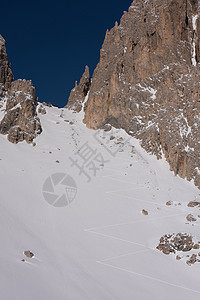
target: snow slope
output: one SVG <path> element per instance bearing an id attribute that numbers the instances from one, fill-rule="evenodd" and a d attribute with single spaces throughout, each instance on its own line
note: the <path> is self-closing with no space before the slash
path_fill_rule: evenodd
<path id="1" fill-rule="evenodd" d="M 81 122 L 82 114 L 74 114 L 66 109 L 62 110 L 53 107 L 47 108 L 47 115 L 40 116 L 44 132 L 36 139 L 36 147 L 23 143 L 15 145 L 8 142 L 5 136 L 0 135 L 0 182 L 1 186 L 0 209 L 0 232 L 1 240 L 0 263 L 0 299 L 7 300 L 55 300 L 111 300 L 170 299 L 195 300 L 200 298 L 199 278 L 200 274 L 200 263 L 189 267 L 184 260 L 177 261 L 173 255 L 165 255 L 156 249 L 161 236 L 166 233 L 188 232 L 199 238 L 199 221 L 186 225 L 186 216 L 192 211 L 186 206 L 190 200 L 200 200 L 200 192 L 193 184 L 174 176 L 168 169 L 168 165 L 164 160 L 158 161 L 152 156 L 144 152 L 137 141 L 127 136 L 125 132 L 113 129 L 108 138 L 104 136 L 102 131 L 95 132 L 87 129 Z M 55 207 L 45 201 L 42 191 L 45 180 L 54 173 L 67 173 L 77 182 L 77 194 L 75 200 L 65 207 Z M 72 165 L 72 161 L 79 158 L 77 152 L 86 142 L 105 161 L 94 161 L 99 168 L 95 177 L 92 170 L 86 169 L 91 177 L 91 182 L 84 174 L 80 175 L 78 167 Z M 31 259 L 25 257 L 23 253 L 26 249 L 32 251 L 35 256 Z M 145 216 L 141 213 L 142 209 L 148 210 L 149 215 Z M 173 205 L 166 207 L 166 201 L 173 201 Z M 116 156 L 112 155 L 116 150 Z"/>

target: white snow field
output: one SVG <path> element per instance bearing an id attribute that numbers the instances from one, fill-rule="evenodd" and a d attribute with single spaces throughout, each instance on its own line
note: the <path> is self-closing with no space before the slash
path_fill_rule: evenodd
<path id="1" fill-rule="evenodd" d="M 87 129 L 82 122 L 82 113 L 74 114 L 67 109 L 47 108 L 47 115 L 40 116 L 44 132 L 36 139 L 36 146 L 20 143 L 15 145 L 8 142 L 6 136 L 0 135 L 0 288 L 0 299 L 7 300 L 137 300 L 200 299 L 200 262 L 190 266 L 183 260 L 177 261 L 175 255 L 166 255 L 156 249 L 161 236 L 167 233 L 189 233 L 200 240 L 199 228 L 200 220 L 187 224 L 186 217 L 189 213 L 198 213 L 199 208 L 187 208 L 188 201 L 200 200 L 200 192 L 194 185 L 173 175 L 164 159 L 159 161 L 153 156 L 146 153 L 135 139 L 131 138 L 122 130 L 113 129 L 112 132 L 94 131 Z M 43 193 L 45 180 L 50 176 L 59 173 L 68 174 L 76 181 L 77 193 L 74 201 L 63 207 L 56 207 L 57 200 L 49 204 L 45 199 Z M 81 175 L 78 166 L 82 166 L 86 146 L 94 150 L 91 164 L 86 163 Z M 27 258 L 24 254 L 25 249 L 34 253 L 34 258 Z M 64 193 L 65 188 L 59 190 L 59 184 L 55 188 L 55 193 Z M 141 213 L 143 209 L 148 210 L 148 216 Z M 166 201 L 173 201 L 171 206 L 166 205 Z M 78 164 L 73 166 L 73 159 Z"/>

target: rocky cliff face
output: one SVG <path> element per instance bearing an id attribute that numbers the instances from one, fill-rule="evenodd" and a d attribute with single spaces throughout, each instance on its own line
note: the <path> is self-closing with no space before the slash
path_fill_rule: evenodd
<path id="1" fill-rule="evenodd" d="M 9 62 L 8 61 L 5 45 L 5 41 L 1 35 L 0 36 L 0 83 L 1 87 L 2 85 L 7 89 L 9 88 L 11 83 L 13 80 L 13 75 L 11 70 L 11 66 Z"/>
<path id="2" fill-rule="evenodd" d="M 77 80 L 74 88 L 71 92 L 69 97 L 68 102 L 66 107 L 73 110 L 77 112 L 80 112 L 82 108 L 82 105 L 89 90 L 91 85 L 91 80 L 88 65 L 87 67 L 86 65 L 85 70 L 82 76 L 79 84 L 77 84 Z"/>
<path id="3" fill-rule="evenodd" d="M 122 17 L 119 25 L 116 23 L 114 28 L 106 32 L 105 40 L 100 53 L 100 60 L 94 72 L 88 100 L 85 106 L 85 116 L 84 121 L 89 128 L 97 129 L 108 123 L 116 127 L 124 128 L 129 134 L 141 140 L 141 145 L 149 152 L 153 153 L 159 158 L 164 155 L 172 170 L 182 178 L 193 179 L 196 185 L 200 188 L 200 70 L 200 1 L 194 0 L 134 0 L 129 9 Z"/>
<path id="4" fill-rule="evenodd" d="M 0 107 L 1 114 L 0 123 L 0 134 L 7 134 L 8 140 L 13 143 L 17 143 L 24 140 L 30 144 L 36 136 L 41 133 L 42 130 L 39 118 L 37 116 L 36 110 L 38 101 L 35 95 L 35 89 L 33 86 L 31 81 L 19 80 L 13 81 L 13 77 L 10 64 L 9 64 L 6 52 L 5 44 L 5 40 L 0 36 L 0 50 L 1 54 L 0 61 Z"/>

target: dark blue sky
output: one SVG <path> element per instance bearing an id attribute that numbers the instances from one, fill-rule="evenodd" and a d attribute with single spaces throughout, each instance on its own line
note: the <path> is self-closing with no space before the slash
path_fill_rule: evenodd
<path id="1" fill-rule="evenodd" d="M 74 86 L 75 80 L 79 80 L 87 63 L 92 73 L 98 62 L 99 58 L 99 52 L 103 42 L 106 30 L 112 28 L 117 19 L 118 23 L 122 15 L 123 11 L 128 9 L 132 1 L 128 0 L 119 1 L 115 0 L 106 0 L 96 1 L 92 0 L 80 1 L 64 1 L 56 0 L 52 2 L 44 0 L 26 1 L 13 1 L 1 1 L 0 33 L 6 40 L 6 44 L 9 61 L 12 63 L 12 69 L 15 79 L 22 78 L 31 79 L 36 88 L 37 97 L 42 101 L 50 102 L 61 107 L 66 104 L 70 91 Z"/>

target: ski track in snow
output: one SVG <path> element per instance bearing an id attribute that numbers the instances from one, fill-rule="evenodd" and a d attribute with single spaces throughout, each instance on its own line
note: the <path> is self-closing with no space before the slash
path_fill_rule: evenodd
<path id="1" fill-rule="evenodd" d="M 160 280 L 160 279 L 145 275 L 146 274 L 139 273 L 125 269 L 108 264 L 104 263 L 103 261 L 99 261 L 98 263 L 112 268 L 118 270 L 129 273 L 134 275 L 138 275 L 136 276 L 147 278 L 147 279 L 156 281 L 160 283 L 162 283 L 166 285 L 172 286 L 177 288 L 189 291 L 195 293 L 200 294 L 200 291 L 198 291 L 182 286 L 177 285 L 172 283 L 166 282 L 168 281 Z M 138 252 L 141 253 L 145 251 L 143 251 Z"/>
<path id="2" fill-rule="evenodd" d="M 148 218 L 145 220 L 132 221 L 125 223 L 112 224 L 108 225 L 91 228 L 85 229 L 86 232 L 94 234 L 100 237 L 105 237 L 109 239 L 112 239 L 120 241 L 124 243 L 128 243 L 146 248 L 144 250 L 136 251 L 107 258 L 95 261 L 97 263 L 103 265 L 107 267 L 112 268 L 115 270 L 126 272 L 137 276 L 146 278 L 150 280 L 156 281 L 163 284 L 185 290 L 195 293 L 200 294 L 200 291 L 179 285 L 156 278 L 152 276 L 148 276 L 142 273 L 135 272 L 125 268 L 118 267 L 106 262 L 108 262 L 132 255 L 139 254 L 151 251 L 158 252 L 155 248 L 148 247 L 144 244 L 142 244 L 129 240 L 116 237 L 116 236 L 105 234 L 98 232 L 98 230 L 103 229 L 122 226 L 132 224 L 136 224 L 143 222 L 147 223 L 153 221 L 165 218 L 169 218 L 174 217 L 185 215 L 188 211 L 179 207 L 175 208 L 181 211 L 181 212 L 177 214 L 173 214 L 154 218 Z M 114 194 L 119 195 L 119 192 L 123 192 L 122 193 L 123 197 L 133 199 L 137 201 L 145 202 L 159 205 L 160 206 L 166 207 L 166 204 L 163 204 L 156 202 L 145 200 L 138 199 L 133 196 L 127 196 L 123 195 L 124 190 L 120 190 L 116 189 L 118 190 L 106 191 L 107 194 Z M 108 178 L 123 183 L 128 183 L 133 186 L 133 183 L 115 178 L 114 175 L 107 175 L 103 178 Z M 141 187 L 136 188 L 130 187 L 130 190 L 134 191 L 136 189 L 138 190 L 146 187 L 142 184 Z M 105 168 L 108 170 L 112 170 L 112 171 L 121 173 L 121 171 L 110 168 Z M 123 160 L 127 162 L 127 159 Z M 195 226 L 200 226 L 199 224 Z M 137 161 L 133 161 L 136 163 Z"/>

